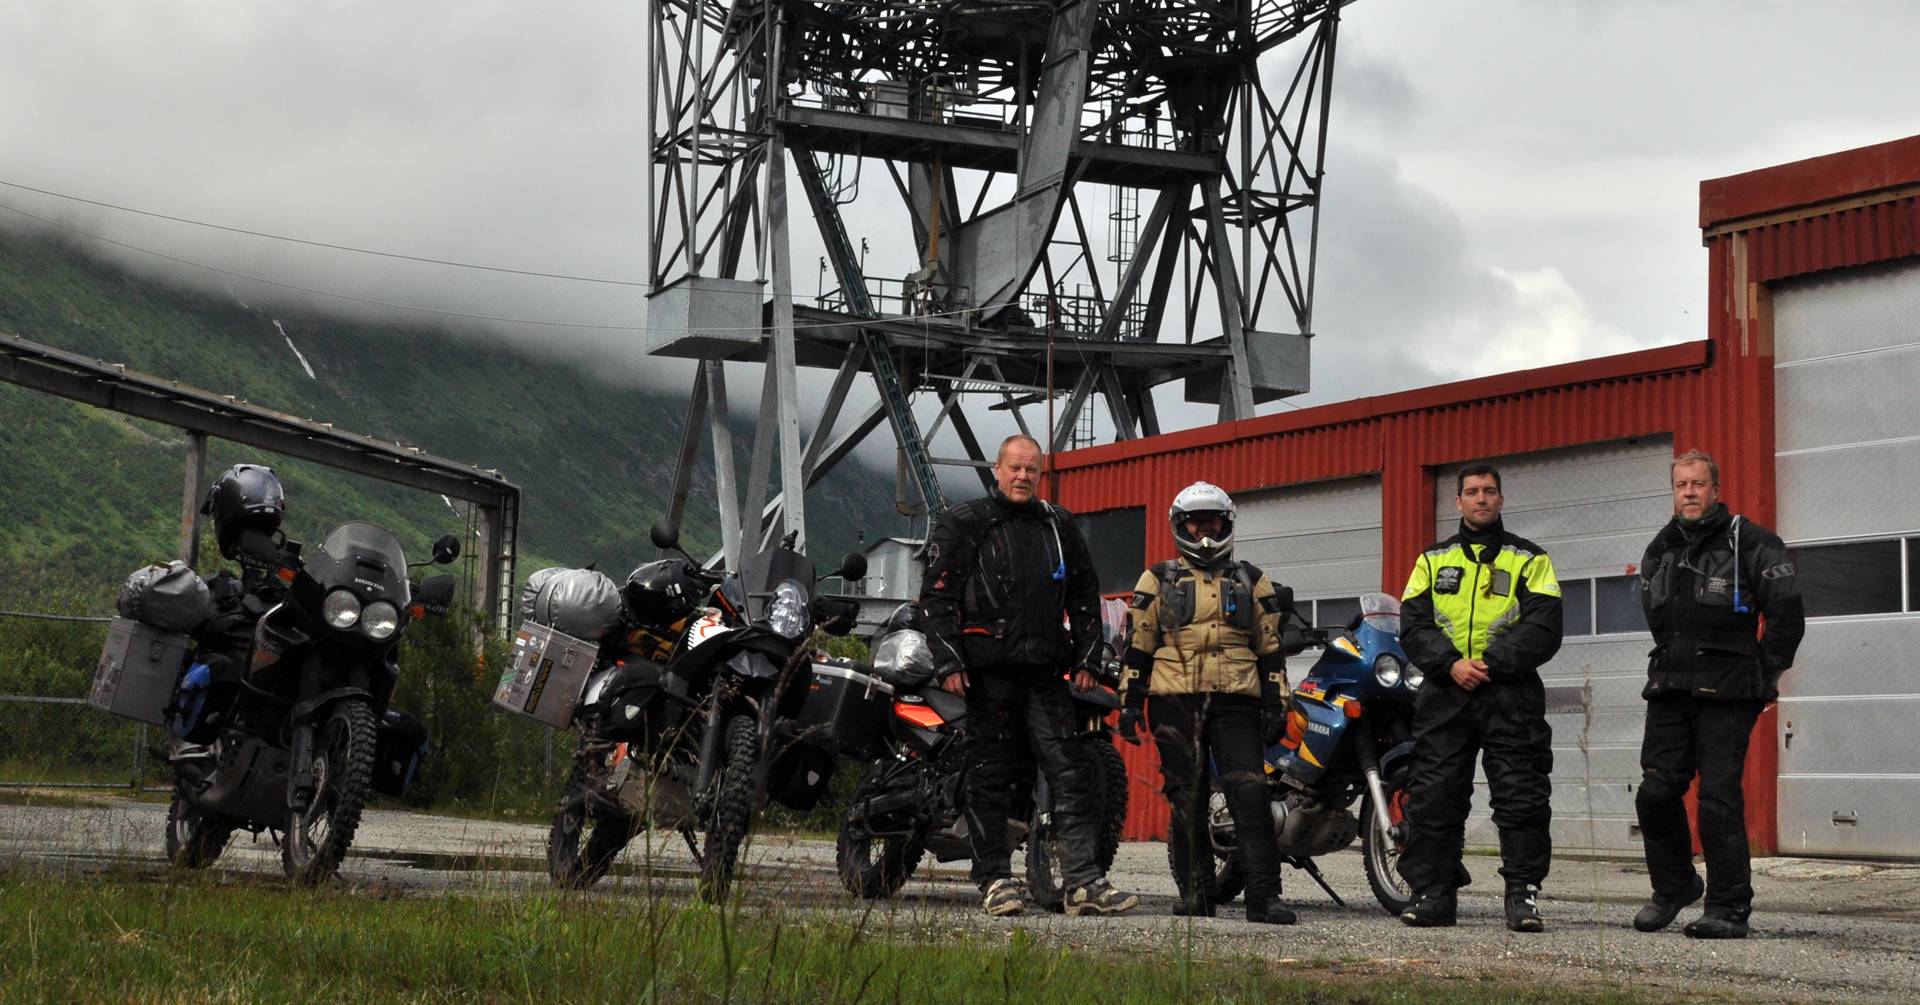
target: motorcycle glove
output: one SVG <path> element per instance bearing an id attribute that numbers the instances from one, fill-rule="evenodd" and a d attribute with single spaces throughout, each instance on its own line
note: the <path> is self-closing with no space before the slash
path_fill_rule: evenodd
<path id="1" fill-rule="evenodd" d="M 1257 668 L 1260 681 L 1262 702 L 1261 723 L 1263 743 L 1268 746 L 1275 745 L 1284 734 L 1291 703 L 1291 695 L 1286 676 L 1284 654 L 1274 653 L 1259 658 Z"/>
<path id="2" fill-rule="evenodd" d="M 1118 727 L 1122 736 L 1130 743 L 1137 743 L 1140 725 L 1144 716 L 1144 708 L 1150 688 L 1153 663 L 1151 654 L 1129 647 L 1124 660 L 1125 670 L 1122 688 L 1122 704 L 1123 708 Z"/>

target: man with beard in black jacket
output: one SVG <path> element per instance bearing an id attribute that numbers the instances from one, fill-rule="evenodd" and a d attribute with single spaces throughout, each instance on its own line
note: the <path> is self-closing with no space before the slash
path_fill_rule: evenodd
<path id="1" fill-rule="evenodd" d="M 1643 694 L 1648 707 L 1641 756 L 1644 779 L 1635 799 L 1653 895 L 1632 921 L 1637 931 L 1652 932 L 1666 928 L 1683 908 L 1706 896 L 1704 915 L 1683 928 L 1689 938 L 1745 938 L 1752 897 L 1742 781 L 1749 738 L 1761 709 L 1778 697 L 1777 680 L 1791 665 L 1804 632 L 1804 614 L 1792 563 L 1780 538 L 1766 528 L 1733 514 L 1721 502 L 1718 464 L 1697 449 L 1678 456 L 1670 467 L 1675 516 L 1648 547 L 1639 569 L 1643 608 L 1655 641 Z M 1692 866 L 1692 838 L 1683 797 L 1696 774 L 1699 781 L 1698 818 L 1708 878 L 1704 884 Z"/>
<path id="2" fill-rule="evenodd" d="M 943 513 L 928 537 L 926 573 L 921 598 L 943 688 L 966 698 L 968 710 L 967 822 L 973 853 L 972 876 L 984 892 L 983 910 L 994 916 L 1018 914 L 1028 905 L 1025 885 L 1011 874 L 1008 824 L 1022 738 L 1037 759 L 1053 798 L 1066 896 L 1063 906 L 1068 915 L 1119 913 L 1135 907 L 1139 898 L 1111 887 L 1097 862 L 1097 797 L 1091 751 L 1084 749 L 1064 672 L 1073 668 L 1076 688 L 1090 688 L 1092 659 L 1101 639 L 1098 584 L 1090 553 L 1070 514 L 1035 495 L 1042 469 L 1040 445 L 1033 438 L 1018 434 L 1002 442 L 994 467 L 995 485 L 987 497 L 963 503 Z"/>

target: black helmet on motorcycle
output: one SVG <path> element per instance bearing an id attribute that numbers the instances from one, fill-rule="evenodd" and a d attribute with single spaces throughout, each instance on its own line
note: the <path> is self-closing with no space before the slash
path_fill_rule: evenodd
<path id="1" fill-rule="evenodd" d="M 270 533 L 280 528 L 285 508 L 285 494 L 280 482 L 269 467 L 251 464 L 236 464 L 228 470 L 211 486 L 200 513 L 212 516 L 219 549 L 224 558 L 234 559 L 243 531 L 254 530 Z"/>
<path id="2" fill-rule="evenodd" d="M 910 630 L 925 634 L 928 630 L 924 612 L 918 604 L 910 602 L 898 605 L 875 633 L 876 638 L 901 630 Z"/>
<path id="3" fill-rule="evenodd" d="M 639 623 L 657 626 L 671 625 L 692 613 L 700 596 L 700 583 L 692 574 L 692 565 L 684 558 L 666 558 L 643 564 L 630 574 L 621 592 L 623 603 L 629 617 Z"/>

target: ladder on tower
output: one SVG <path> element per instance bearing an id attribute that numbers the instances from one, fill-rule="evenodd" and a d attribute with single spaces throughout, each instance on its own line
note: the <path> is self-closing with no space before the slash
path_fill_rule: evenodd
<path id="1" fill-rule="evenodd" d="M 1139 189 L 1115 186 L 1109 215 L 1109 247 L 1108 262 L 1124 265 L 1132 260 L 1137 245 L 1140 220 L 1139 205 Z"/>

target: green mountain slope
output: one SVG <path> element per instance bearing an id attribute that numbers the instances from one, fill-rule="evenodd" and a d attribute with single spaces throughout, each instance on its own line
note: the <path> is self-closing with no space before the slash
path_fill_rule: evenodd
<path id="1" fill-rule="evenodd" d="M 614 386 L 567 363 L 474 336 L 329 319 L 276 317 L 225 297 L 177 289 L 128 275 L 54 240 L 0 232 L 0 330 L 369 435 L 413 444 L 437 454 L 501 471 L 523 488 L 520 576 L 544 565 L 593 563 L 617 576 L 652 554 L 647 529 L 663 510 L 684 419 L 685 395 Z M 115 584 L 134 564 L 172 554 L 177 539 L 185 440 L 183 432 L 0 383 L 0 604 L 45 592 L 48 585 Z M 240 460 L 262 459 L 279 470 L 289 490 L 289 536 L 314 541 L 343 519 L 369 519 L 387 526 L 413 548 L 461 526 L 461 520 L 439 497 L 230 444 L 212 441 L 210 473 Z M 891 507 L 891 478 L 848 462 L 808 495 L 814 554 L 829 563 L 864 533 L 867 540 L 906 529 Z M 710 471 L 697 476 L 684 533 L 693 548 L 710 550 L 717 540 Z M 289 336 L 315 374 L 310 378 L 287 342 Z"/>

